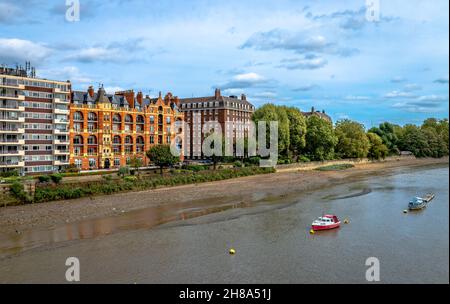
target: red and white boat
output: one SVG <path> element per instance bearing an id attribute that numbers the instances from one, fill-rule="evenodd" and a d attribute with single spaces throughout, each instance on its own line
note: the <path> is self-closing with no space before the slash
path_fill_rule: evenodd
<path id="1" fill-rule="evenodd" d="M 314 231 L 327 230 L 338 228 L 339 228 L 341 223 L 337 217 L 338 216 L 332 215 L 325 215 L 321 217 L 320 217 L 312 223 L 312 228 Z"/>

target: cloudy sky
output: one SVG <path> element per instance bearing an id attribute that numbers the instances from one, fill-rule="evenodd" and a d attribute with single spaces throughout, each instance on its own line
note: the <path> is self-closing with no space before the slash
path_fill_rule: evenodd
<path id="1" fill-rule="evenodd" d="M 267 102 L 296 106 L 306 111 L 313 106 L 320 110 L 324 109 L 336 120 L 346 118 L 358 120 L 368 127 L 387 120 L 400 124 L 417 123 L 428 117 L 448 118 L 449 109 L 449 2 L 445 0 L 380 0 L 380 17 L 377 22 L 366 18 L 367 9 L 365 0 L 338 1 L 300 0 L 151 0 L 81 0 L 80 22 L 67 22 L 66 17 L 66 0 L 0 0 L 0 64 L 24 64 L 25 60 L 30 60 L 41 77 L 72 81 L 75 89 L 85 90 L 91 84 L 97 87 L 101 83 L 111 92 L 120 89 L 133 89 L 155 97 L 160 90 L 182 97 L 212 95 L 214 87 L 220 87 L 226 95 L 236 95 L 245 93 L 257 107 Z"/>

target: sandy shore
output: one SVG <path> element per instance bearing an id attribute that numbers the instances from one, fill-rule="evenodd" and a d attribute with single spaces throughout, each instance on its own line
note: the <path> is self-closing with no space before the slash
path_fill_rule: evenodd
<path id="1" fill-rule="evenodd" d="M 182 186 L 137 192 L 117 194 L 115 195 L 45 203 L 40 204 L 0 208 L 0 233 L 8 233 L 33 229 L 45 229 L 67 223 L 76 222 L 89 219 L 112 216 L 133 210 L 141 209 L 153 206 L 165 205 L 169 208 L 177 208 L 187 202 L 196 201 L 203 201 L 205 205 L 211 205 L 234 201 L 253 201 L 262 197 L 271 198 L 277 198 L 304 191 L 310 191 L 334 184 L 341 183 L 373 175 L 386 174 L 400 168 L 423 166 L 438 164 L 448 164 L 448 158 L 442 159 L 408 159 L 395 161 L 359 164 L 354 168 L 343 171 L 332 172 L 308 171 L 301 171 L 297 170 L 266 175 L 262 175 L 209 183 Z"/>

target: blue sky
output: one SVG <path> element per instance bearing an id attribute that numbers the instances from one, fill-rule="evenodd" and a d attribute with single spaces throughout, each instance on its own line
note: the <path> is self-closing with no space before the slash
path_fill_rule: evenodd
<path id="1" fill-rule="evenodd" d="M 81 0 L 80 22 L 66 22 L 65 0 L 0 0 L 0 63 L 13 64 L 30 60 L 37 68 L 38 76 L 54 79 L 71 80 L 75 89 L 85 90 L 91 84 L 97 87 L 101 82 L 111 93 L 119 89 L 133 89 L 154 96 L 160 91 L 183 97 L 212 95 L 215 87 L 220 87 L 225 95 L 245 94 L 257 107 L 267 102 L 295 106 L 307 111 L 312 106 L 320 110 L 324 109 L 336 120 L 347 118 L 357 120 L 370 127 L 384 121 L 391 121 L 398 124 L 419 123 L 427 117 L 448 118 L 449 74 L 449 2 L 445 0 L 422 1 L 412 0 L 380 0 L 380 19 L 376 22 L 367 21 L 365 0 L 340 1 L 296 0 L 229 0 L 225 1 L 199 0 L 180 1 L 176 0 L 113 0 L 107 1 Z"/>

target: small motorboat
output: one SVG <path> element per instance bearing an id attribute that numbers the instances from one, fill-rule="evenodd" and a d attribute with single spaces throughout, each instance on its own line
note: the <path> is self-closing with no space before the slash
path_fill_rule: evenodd
<path id="1" fill-rule="evenodd" d="M 411 210 L 420 210 L 426 207 L 427 205 L 427 201 L 420 197 L 415 197 L 409 202 L 408 207 Z"/>
<path id="2" fill-rule="evenodd" d="M 314 231 L 327 230 L 338 228 L 339 228 L 341 223 L 337 217 L 338 216 L 332 215 L 325 215 L 321 217 L 320 217 L 312 223 L 312 228 Z"/>

